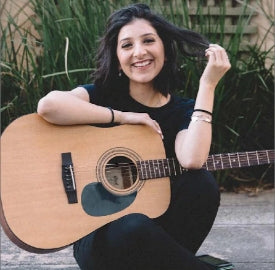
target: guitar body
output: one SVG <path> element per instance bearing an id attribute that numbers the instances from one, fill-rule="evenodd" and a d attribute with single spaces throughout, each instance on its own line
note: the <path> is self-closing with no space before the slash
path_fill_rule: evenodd
<path id="1" fill-rule="evenodd" d="M 136 181 L 137 190 L 133 202 L 123 209 L 114 213 L 99 215 L 91 215 L 84 210 L 83 191 L 88 199 L 94 194 L 87 195 L 87 187 L 92 183 L 100 183 L 105 176 L 106 161 L 117 154 L 132 159 L 149 160 L 159 158 L 165 158 L 165 152 L 159 135 L 146 126 L 126 125 L 109 128 L 99 128 L 87 125 L 61 126 L 50 124 L 36 114 L 31 114 L 19 118 L 9 125 L 2 135 L 1 143 L 1 225 L 11 240 L 20 247 L 28 251 L 39 253 L 51 252 L 67 246 L 100 227 L 129 213 L 142 213 L 153 218 L 159 216 L 166 211 L 170 201 L 170 187 L 169 178 L 161 178 L 145 181 L 138 179 Z M 69 203 L 64 187 L 62 177 L 62 161 L 61 154 L 71 152 L 73 165 L 77 199 L 77 203 Z M 120 196 L 119 193 L 113 196 Z"/>

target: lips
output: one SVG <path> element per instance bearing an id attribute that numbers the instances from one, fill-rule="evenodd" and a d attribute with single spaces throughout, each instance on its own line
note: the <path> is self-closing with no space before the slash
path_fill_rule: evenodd
<path id="1" fill-rule="evenodd" d="M 146 60 L 142 61 L 139 61 L 132 64 L 133 68 L 134 67 L 140 68 L 145 67 L 151 64 L 152 62 L 152 60 Z"/>

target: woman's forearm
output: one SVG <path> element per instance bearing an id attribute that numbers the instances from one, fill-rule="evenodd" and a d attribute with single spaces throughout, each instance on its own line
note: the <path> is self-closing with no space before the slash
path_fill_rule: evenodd
<path id="1" fill-rule="evenodd" d="M 39 101 L 37 109 L 37 113 L 46 120 L 51 123 L 62 125 L 84 124 L 99 123 L 109 123 L 112 119 L 112 115 L 111 111 L 107 108 L 95 105 L 91 103 L 87 100 L 80 98 L 69 92 L 59 91 L 53 91 L 44 97 Z M 88 94 L 86 98 L 88 100 Z"/>
<path id="2" fill-rule="evenodd" d="M 212 124 L 202 119 L 212 120 L 211 115 L 203 112 L 193 112 L 193 116 L 197 116 L 199 120 L 190 122 L 188 129 L 178 133 L 175 144 L 177 157 L 182 166 L 186 168 L 193 169 L 197 169 L 201 167 L 206 160 L 208 156 L 211 144 L 212 134 Z M 212 86 L 200 85 L 194 109 L 200 109 L 212 112 L 213 108 L 214 96 L 214 87 Z"/>

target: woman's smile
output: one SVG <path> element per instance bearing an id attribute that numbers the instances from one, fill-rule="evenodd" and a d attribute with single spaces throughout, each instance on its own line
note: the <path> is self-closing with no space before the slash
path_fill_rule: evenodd
<path id="1" fill-rule="evenodd" d="M 132 64 L 134 67 L 140 68 L 149 66 L 152 62 L 152 60 L 146 60 L 142 61 L 139 61 Z"/>

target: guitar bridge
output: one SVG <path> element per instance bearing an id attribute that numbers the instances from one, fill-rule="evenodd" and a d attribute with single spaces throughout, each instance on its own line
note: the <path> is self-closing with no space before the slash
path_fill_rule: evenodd
<path id="1" fill-rule="evenodd" d="M 77 203 L 78 201 L 77 199 L 76 186 L 73 168 L 73 166 L 71 154 L 70 152 L 66 153 L 62 153 L 61 155 L 62 161 L 62 178 L 65 191 L 67 196 L 68 202 L 70 204 Z"/>

